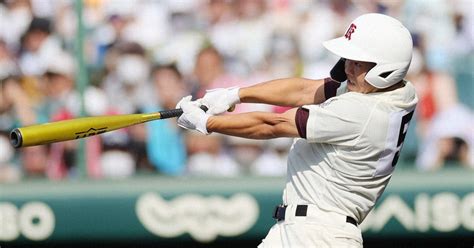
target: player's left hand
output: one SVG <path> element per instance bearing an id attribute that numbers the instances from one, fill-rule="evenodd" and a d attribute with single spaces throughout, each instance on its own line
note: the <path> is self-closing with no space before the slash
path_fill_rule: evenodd
<path id="1" fill-rule="evenodd" d="M 232 87 L 230 88 L 219 88 L 207 90 L 203 98 L 198 100 L 205 106 L 208 107 L 207 113 L 213 115 L 219 115 L 223 113 L 228 111 L 232 111 L 236 104 L 240 103 L 239 93 L 240 87 Z"/>
<path id="2" fill-rule="evenodd" d="M 178 103 L 176 107 L 183 109 L 183 114 L 178 118 L 177 122 L 179 126 L 185 129 L 192 130 L 196 130 L 204 134 L 209 134 L 207 130 L 207 120 L 211 115 L 207 114 L 199 107 L 200 103 L 196 101 L 191 101 L 191 96 L 186 96 Z"/>

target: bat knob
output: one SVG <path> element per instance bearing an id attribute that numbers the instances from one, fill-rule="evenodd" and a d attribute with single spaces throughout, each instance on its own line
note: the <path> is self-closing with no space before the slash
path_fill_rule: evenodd
<path id="1" fill-rule="evenodd" d="M 18 148 L 22 146 L 23 140 L 22 135 L 19 129 L 15 129 L 10 132 L 10 143 L 11 143 L 13 147 Z"/>

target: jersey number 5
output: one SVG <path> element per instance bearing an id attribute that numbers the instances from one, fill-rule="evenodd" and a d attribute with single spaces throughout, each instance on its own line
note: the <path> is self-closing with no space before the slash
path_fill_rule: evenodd
<path id="1" fill-rule="evenodd" d="M 397 151 L 392 161 L 392 167 L 394 167 L 398 161 L 400 154 L 401 149 L 403 145 L 404 139 L 405 139 L 408 128 L 408 124 L 412 118 L 414 113 L 414 111 L 412 111 L 402 117 L 401 125 L 400 126 L 397 144 Z"/>
<path id="2" fill-rule="evenodd" d="M 404 140 L 406 136 L 408 125 L 413 116 L 414 111 L 409 112 L 397 112 L 392 114 L 390 118 L 385 145 L 385 149 L 381 157 L 378 162 L 374 175 L 375 176 L 384 176 L 389 174 L 393 171 L 396 164 L 399 158 L 401 149 L 403 145 Z"/>

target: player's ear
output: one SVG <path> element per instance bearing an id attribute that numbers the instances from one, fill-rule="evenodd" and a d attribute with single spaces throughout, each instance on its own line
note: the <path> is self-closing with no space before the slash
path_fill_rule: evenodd
<path id="1" fill-rule="evenodd" d="M 345 58 L 340 58 L 339 60 L 330 71 L 330 75 L 332 79 L 337 81 L 339 82 L 343 82 L 347 80 L 347 76 L 345 72 Z"/>

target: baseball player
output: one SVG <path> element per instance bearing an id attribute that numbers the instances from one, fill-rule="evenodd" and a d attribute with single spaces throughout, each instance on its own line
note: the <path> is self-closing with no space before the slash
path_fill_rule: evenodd
<path id="1" fill-rule="evenodd" d="M 193 102 L 188 96 L 178 104 L 185 112 L 177 121 L 182 128 L 197 130 L 205 134 L 213 132 L 254 139 L 267 139 L 281 137 L 295 137 L 289 153 L 286 184 L 283 194 L 283 203 L 275 208 L 272 216 L 278 221 L 271 229 L 259 247 L 362 247 L 362 239 L 359 225 L 371 210 L 387 185 L 397 162 L 409 122 L 418 100 L 413 85 L 404 79 L 412 58 L 412 41 L 409 31 L 397 20 L 386 15 L 370 13 L 356 18 L 349 26 L 344 36 L 324 42 L 324 47 L 341 58 L 331 71 L 331 78 L 316 80 L 296 78 L 275 80 L 243 88 L 212 89 L 201 99 Z M 259 112 L 253 112 L 230 115 L 220 115 L 236 103 L 261 103 L 295 107 L 282 114 Z M 206 105 L 209 109 L 207 113 L 198 108 L 199 103 Z"/>

